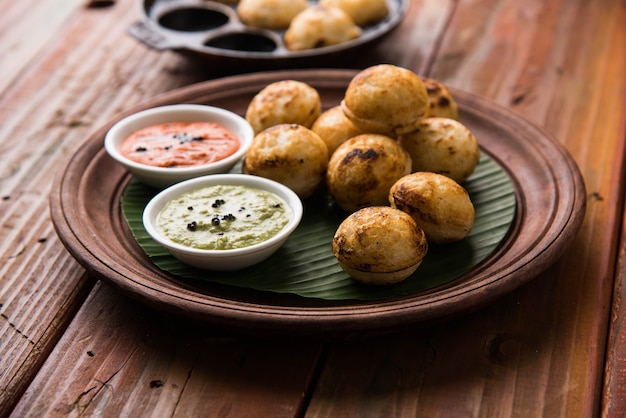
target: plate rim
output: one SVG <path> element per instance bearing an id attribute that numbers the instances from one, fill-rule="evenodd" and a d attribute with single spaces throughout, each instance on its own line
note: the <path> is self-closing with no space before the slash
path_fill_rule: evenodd
<path id="1" fill-rule="evenodd" d="M 77 162 L 88 165 L 98 158 L 106 158 L 102 145 L 104 134 L 115 121 L 138 110 L 166 103 L 193 100 L 200 102 L 213 91 L 248 90 L 289 76 L 322 86 L 346 82 L 359 70 L 337 69 L 309 69 L 305 70 L 283 70 L 234 76 L 202 82 L 161 94 L 118 115 L 87 137 L 57 177 L 50 195 L 50 211 L 55 230 L 66 248 L 87 271 L 133 297 L 156 308 L 191 317 L 228 329 L 263 335 L 342 336 L 388 332 L 399 328 L 422 325 L 477 309 L 533 279 L 555 262 L 574 238 L 582 223 L 586 202 L 585 186 L 579 169 L 567 150 L 543 130 L 516 113 L 485 98 L 448 87 L 457 100 L 461 113 L 495 113 L 499 117 L 489 122 L 509 128 L 523 129 L 534 139 L 524 146 L 537 153 L 536 158 L 551 159 L 545 169 L 548 173 L 560 169 L 555 185 L 557 202 L 553 211 L 558 220 L 536 240 L 537 245 L 519 254 L 514 263 L 501 265 L 498 272 L 483 276 L 481 280 L 465 280 L 462 284 L 444 289 L 443 293 L 429 292 L 425 294 L 401 296 L 382 301 L 293 306 L 283 306 L 265 301 L 227 299 L 219 296 L 172 290 L 175 286 L 165 289 L 161 286 L 125 275 L 103 262 L 97 248 L 85 241 L 84 232 L 76 228 L 77 219 L 67 218 L 76 202 L 71 189 L 83 180 Z M 529 194 L 513 173 L 512 180 L 516 189 L 517 208 L 511 239 L 522 233 L 528 219 Z M 508 147 L 505 141 L 484 149 L 512 176 L 506 158 L 516 158 L 501 151 Z M 509 239 L 495 252 L 507 251 L 514 243 Z M 119 181 L 128 181 L 129 174 Z M 465 108 L 470 101 L 472 109 Z"/>

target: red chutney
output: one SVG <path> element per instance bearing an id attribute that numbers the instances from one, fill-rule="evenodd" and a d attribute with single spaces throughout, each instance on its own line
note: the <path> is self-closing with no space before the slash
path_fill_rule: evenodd
<path id="1" fill-rule="evenodd" d="M 120 147 L 121 154 L 134 161 L 143 164 L 161 167 L 184 167 L 205 164 L 221 160 L 235 153 L 240 147 L 240 141 L 232 132 L 217 123 L 207 122 L 171 122 L 143 128 L 131 135 L 123 141 Z"/>

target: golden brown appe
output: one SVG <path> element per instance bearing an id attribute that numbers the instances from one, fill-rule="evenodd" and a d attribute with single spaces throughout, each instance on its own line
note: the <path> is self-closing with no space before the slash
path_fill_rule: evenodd
<path id="1" fill-rule="evenodd" d="M 344 142 L 349 139 L 362 133 L 344 114 L 340 106 L 335 106 L 323 112 L 314 123 L 311 128 L 315 132 L 325 141 L 330 155 Z"/>
<path id="2" fill-rule="evenodd" d="M 270 29 L 285 29 L 296 15 L 308 7 L 308 2 L 305 0 L 240 0 L 237 10 L 239 17 L 243 23 L 252 26 Z"/>
<path id="3" fill-rule="evenodd" d="M 248 105 L 245 117 L 252 126 L 256 134 L 272 126 L 285 123 L 290 124 L 298 124 L 309 128 L 321 113 L 321 99 L 316 89 L 303 82 L 295 80 L 282 80 L 268 84 L 254 96 Z"/>
<path id="4" fill-rule="evenodd" d="M 296 51 L 312 49 L 327 46 L 339 44 L 358 38 L 361 34 L 361 30 L 353 21 L 349 15 L 339 8 L 333 8 L 317 5 L 310 7 L 303 11 L 293 18 L 284 36 L 285 45 L 289 50 Z"/>
<path id="5" fill-rule="evenodd" d="M 434 173 L 426 172 L 416 172 L 403 177 L 392 186 L 389 193 L 389 201 L 392 207 L 408 213 L 424 231 L 429 242 L 436 243 L 448 243 L 458 241 L 466 237 L 473 227 L 475 216 L 474 207 L 466 190 L 449 177 Z"/>
<path id="6" fill-rule="evenodd" d="M 425 117 L 444 117 L 457 120 L 459 119 L 458 106 L 450 91 L 443 84 L 436 80 L 431 78 L 423 77 L 422 79 L 427 91 L 429 99 L 429 107 L 426 113 Z"/>
<path id="7" fill-rule="evenodd" d="M 424 233 L 409 215 L 401 211 L 385 206 L 380 207 L 367 207 L 353 213 L 345 219 L 337 229 L 332 242 L 332 250 L 340 265 L 354 279 L 367 284 L 380 285 L 394 284 L 406 279 L 419 267 L 428 250 L 428 244 Z"/>
<path id="8" fill-rule="evenodd" d="M 427 111 L 429 102 L 426 87 L 418 75 L 408 69 L 388 64 L 381 64 L 366 68 L 355 75 L 350 82 L 347 88 L 341 104 L 343 110 L 346 115 L 357 127 L 365 132 L 379 133 L 393 137 L 412 131 Z"/>
<path id="9" fill-rule="evenodd" d="M 319 4 L 328 7 L 336 7 L 341 9 L 348 14 L 357 25 L 364 26 L 375 24 L 385 18 L 389 12 L 386 0 L 320 0 Z"/>
<path id="10" fill-rule="evenodd" d="M 399 178 L 411 172 L 411 161 L 407 152 L 393 139 L 383 135 L 375 134 L 362 134 L 348 140 L 339 146 L 331 156 L 326 175 L 326 182 L 330 194 L 341 208 L 350 212 L 368 206 L 387 205 L 389 189 Z"/>
<path id="11" fill-rule="evenodd" d="M 433 117 L 421 120 L 416 129 L 412 132 L 399 136 L 398 141 L 403 148 L 408 152 L 412 160 L 412 172 L 427 171 L 445 175 L 460 183 L 466 180 L 474 171 L 480 159 L 480 148 L 477 140 L 470 130 L 460 122 L 449 118 L 437 118 Z"/>
<path id="12" fill-rule="evenodd" d="M 324 141 L 314 132 L 300 125 L 294 124 L 281 124 L 269 128 L 256 135 L 246 154 L 243 165 L 244 173 L 255 175 L 272 179 L 285 185 L 290 188 L 302 198 L 310 197 L 324 180 L 328 161 L 328 152 Z"/>

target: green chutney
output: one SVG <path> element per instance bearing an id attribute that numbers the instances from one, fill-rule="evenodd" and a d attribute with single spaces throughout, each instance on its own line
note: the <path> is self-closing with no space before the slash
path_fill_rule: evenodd
<path id="1" fill-rule="evenodd" d="M 227 250 L 248 247 L 268 240 L 284 228 L 289 222 L 292 215 L 291 210 L 284 200 L 270 192 L 240 185 L 217 185 L 203 188 L 186 193 L 167 203 L 157 216 L 157 225 L 169 239 L 181 245 L 199 249 L 212 250 Z"/>

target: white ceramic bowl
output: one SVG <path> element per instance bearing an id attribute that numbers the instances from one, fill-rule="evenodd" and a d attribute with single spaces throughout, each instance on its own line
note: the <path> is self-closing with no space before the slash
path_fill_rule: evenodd
<path id="1" fill-rule="evenodd" d="M 254 136 L 254 131 L 248 122 L 242 117 L 230 111 L 220 108 L 205 105 L 187 104 L 177 104 L 152 108 L 135 113 L 122 119 L 113 125 L 106 134 L 104 144 L 109 155 L 128 169 L 139 181 L 154 187 L 163 188 L 178 182 L 192 178 L 211 174 L 228 172 L 243 156 L 249 147 Z M 119 147 L 122 141 L 130 135 L 141 129 L 166 122 L 215 122 L 229 130 L 240 139 L 240 148 L 233 154 L 221 160 L 208 164 L 184 167 L 156 167 L 136 162 L 125 157 L 119 151 Z"/>
<path id="2" fill-rule="evenodd" d="M 178 183 L 160 192 L 147 204 L 143 214 L 143 223 L 146 230 L 151 237 L 171 253 L 175 257 L 185 263 L 198 268 L 224 271 L 241 269 L 263 261 L 275 252 L 285 241 L 300 223 L 303 211 L 303 207 L 300 199 L 291 189 L 277 182 L 261 177 L 243 174 L 217 174 L 192 179 Z M 271 192 L 284 200 L 290 209 L 291 216 L 289 222 L 275 235 L 263 242 L 242 248 L 223 250 L 209 250 L 192 248 L 174 242 L 164 235 L 156 223 L 157 216 L 166 203 L 187 192 L 215 185 L 242 185 Z"/>

